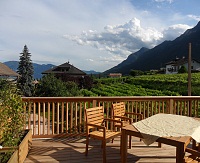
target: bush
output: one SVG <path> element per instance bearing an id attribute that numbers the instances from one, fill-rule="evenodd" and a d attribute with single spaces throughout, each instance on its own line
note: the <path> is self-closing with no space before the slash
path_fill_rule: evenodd
<path id="1" fill-rule="evenodd" d="M 80 92 L 78 86 L 75 82 L 70 81 L 66 82 L 61 81 L 63 80 L 58 79 L 53 75 L 55 74 L 48 74 L 42 77 L 42 78 L 36 86 L 35 91 L 35 96 L 44 97 L 64 97 L 75 96 L 79 96 L 80 94 Z"/>
<path id="2" fill-rule="evenodd" d="M 18 91 L 15 85 L 4 80 L 0 80 L 0 86 L 1 84 L 0 91 L 0 145 L 4 147 L 11 147 L 16 146 L 20 143 L 19 142 L 23 129 L 23 127 L 25 123 L 25 119 L 24 110 L 25 104 L 22 100 L 21 96 L 19 94 L 18 96 Z M 7 159 L 9 159 L 12 153 L 8 152 L 4 152 L 6 153 L 0 153 L 0 162 L 7 162 Z"/>

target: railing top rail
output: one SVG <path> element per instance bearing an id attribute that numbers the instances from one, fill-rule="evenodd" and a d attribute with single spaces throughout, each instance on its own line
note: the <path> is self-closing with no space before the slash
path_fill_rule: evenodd
<path id="1" fill-rule="evenodd" d="M 141 101 L 147 100 L 145 101 L 158 100 L 167 100 L 171 99 L 176 100 L 200 100 L 200 96 L 108 96 L 110 97 L 105 96 L 103 97 L 22 97 L 23 101 L 45 101 L 49 102 L 68 101 L 75 101 L 73 102 L 80 101 L 90 101 L 94 100 L 105 101 L 123 101 L 121 100 L 128 101 L 132 101 L 136 100 L 138 101 L 143 100 Z"/>

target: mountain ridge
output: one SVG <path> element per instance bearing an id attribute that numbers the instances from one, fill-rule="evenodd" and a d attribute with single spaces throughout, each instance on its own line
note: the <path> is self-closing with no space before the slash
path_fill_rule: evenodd
<path id="1" fill-rule="evenodd" d="M 116 66 L 110 69 L 103 72 L 103 74 L 116 73 L 116 72 L 121 73 L 124 75 L 130 74 L 130 70 L 140 70 L 145 71 L 154 70 L 158 70 L 163 67 L 165 67 L 165 63 L 175 59 L 176 57 L 180 58 L 184 57 L 188 58 L 188 53 L 189 43 L 193 44 L 192 45 L 192 58 L 199 60 L 200 60 L 200 46 L 199 48 L 200 42 L 200 22 L 198 22 L 198 24 L 194 27 L 185 31 L 184 33 L 172 41 L 165 41 L 151 49 L 145 51 L 139 55 L 136 54 L 142 49 L 135 53 L 130 54 L 133 55 L 137 55 L 137 60 L 133 60 L 133 61 L 129 60 L 129 57 L 125 60 Z M 130 63 L 122 66 L 120 66 L 120 65 L 125 62 Z"/>

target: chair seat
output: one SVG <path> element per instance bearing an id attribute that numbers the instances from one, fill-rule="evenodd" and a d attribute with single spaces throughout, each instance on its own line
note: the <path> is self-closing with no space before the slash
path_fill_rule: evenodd
<path id="1" fill-rule="evenodd" d="M 200 158 L 193 155 L 188 155 L 190 156 L 185 156 L 185 158 L 184 158 L 186 163 L 199 163 L 200 162 Z"/>
<path id="2" fill-rule="evenodd" d="M 116 131 L 106 130 L 106 139 L 112 139 L 117 136 L 120 136 L 121 134 L 121 132 L 120 131 Z M 90 135 L 90 137 L 99 139 L 103 140 L 104 139 L 103 136 L 103 131 L 93 131 L 89 133 Z"/>
<path id="3" fill-rule="evenodd" d="M 122 125 L 124 127 L 127 125 L 131 124 L 130 123 L 129 121 L 122 121 Z M 120 127 L 121 125 L 120 123 L 115 123 L 116 128 L 117 127 Z"/>

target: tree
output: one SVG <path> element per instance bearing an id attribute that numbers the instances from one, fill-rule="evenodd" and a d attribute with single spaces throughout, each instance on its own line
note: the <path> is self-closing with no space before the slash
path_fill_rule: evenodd
<path id="1" fill-rule="evenodd" d="M 137 76 L 144 75 L 144 72 L 140 70 L 131 70 L 130 73 L 131 76 Z"/>
<path id="2" fill-rule="evenodd" d="M 32 61 L 30 58 L 31 56 L 29 52 L 29 50 L 26 45 L 25 45 L 20 57 L 20 59 L 18 67 L 18 71 L 17 71 L 20 75 L 19 79 L 18 80 L 18 87 L 21 91 L 24 96 L 32 96 L 33 86 L 33 76 L 34 72 L 33 68 Z"/>
<path id="3" fill-rule="evenodd" d="M 36 86 L 35 95 L 35 96 L 48 97 L 53 97 L 66 96 L 66 85 L 61 80 L 56 78 L 53 74 L 48 74 L 42 77 L 42 78 Z"/>
<path id="4" fill-rule="evenodd" d="M 44 97 L 63 97 L 76 96 L 80 96 L 81 94 L 80 89 L 79 91 L 78 85 L 74 82 L 70 81 L 66 82 L 61 81 L 63 80 L 58 79 L 53 75 L 55 74 L 48 74 L 44 76 L 43 76 L 41 80 L 40 80 L 38 84 L 36 84 L 35 92 L 35 96 Z"/>
<path id="5" fill-rule="evenodd" d="M 185 66 L 181 66 L 181 67 L 178 71 L 178 73 L 187 73 L 187 70 Z"/>

